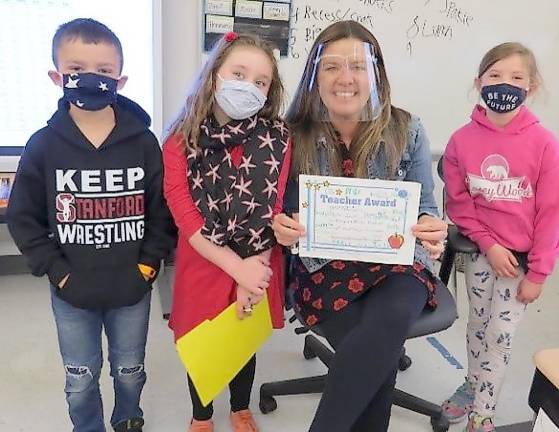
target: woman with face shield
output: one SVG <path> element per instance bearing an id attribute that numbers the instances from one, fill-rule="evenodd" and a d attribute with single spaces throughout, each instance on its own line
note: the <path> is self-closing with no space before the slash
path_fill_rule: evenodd
<path id="1" fill-rule="evenodd" d="M 329 260 L 295 257 L 290 275 L 294 288 L 295 307 L 309 326 L 318 325 L 336 351 L 322 398 L 310 428 L 310 432 L 342 432 L 357 431 L 378 432 L 387 430 L 399 356 L 409 328 L 426 306 L 435 307 L 437 281 L 431 261 L 441 254 L 447 230 L 446 224 L 439 217 L 433 194 L 432 163 L 427 136 L 418 118 L 391 105 L 390 88 L 379 43 L 367 29 L 352 20 L 332 24 L 319 35 L 310 52 L 303 76 L 286 117 L 292 132 L 293 146 L 292 168 L 284 208 L 286 213 L 275 216 L 273 228 L 278 242 L 286 246 L 294 245 L 305 232 L 305 227 L 298 223 L 298 174 L 312 174 L 421 182 L 419 220 L 412 230 L 418 241 L 413 265 L 407 266 L 369 263 L 345 260 Z"/>

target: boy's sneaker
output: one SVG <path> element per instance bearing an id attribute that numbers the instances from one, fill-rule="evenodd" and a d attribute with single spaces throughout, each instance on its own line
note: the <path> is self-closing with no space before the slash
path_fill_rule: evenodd
<path id="1" fill-rule="evenodd" d="M 121 422 L 114 426 L 114 432 L 142 432 L 142 428 L 144 424 L 144 420 L 141 418 L 134 418 Z"/>
<path id="2" fill-rule="evenodd" d="M 442 404 L 443 413 L 450 423 L 457 423 L 463 420 L 467 415 L 471 409 L 475 396 L 475 392 L 472 386 L 467 379 L 461 386 L 457 388 L 453 395 Z"/>
<path id="3" fill-rule="evenodd" d="M 230 417 L 233 432 L 258 432 L 258 428 L 250 410 L 247 409 L 236 412 L 231 412 Z"/>
<path id="4" fill-rule="evenodd" d="M 476 413 L 472 413 L 468 421 L 466 428 L 463 432 L 493 432 L 496 430 L 490 417 L 486 417 L 479 415 Z"/>

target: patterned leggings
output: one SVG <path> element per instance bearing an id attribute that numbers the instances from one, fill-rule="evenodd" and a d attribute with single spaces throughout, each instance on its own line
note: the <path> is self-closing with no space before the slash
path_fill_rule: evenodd
<path id="1" fill-rule="evenodd" d="M 492 417 L 495 412 L 497 401 L 504 379 L 511 354 L 512 339 L 526 308 L 524 304 L 516 300 L 518 286 L 524 277 L 524 272 L 518 267 L 519 275 L 514 279 L 497 277 L 485 256 L 480 254 L 475 254 L 466 259 L 466 269 L 465 274 L 470 306 L 467 330 L 468 378 L 476 390 L 473 410 L 482 416 Z"/>

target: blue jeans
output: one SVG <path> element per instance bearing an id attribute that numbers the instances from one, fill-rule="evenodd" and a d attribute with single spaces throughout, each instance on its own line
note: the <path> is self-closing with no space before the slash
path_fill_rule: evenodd
<path id="1" fill-rule="evenodd" d="M 103 326 L 108 340 L 109 361 L 114 384 L 115 404 L 111 418 L 111 425 L 136 417 L 143 417 L 143 413 L 139 406 L 140 396 L 147 377 L 144 368 L 145 349 L 148 327 L 151 293 L 147 293 L 141 301 L 134 305 L 115 309 L 99 310 L 89 310 L 76 308 L 55 295 L 55 288 L 51 287 L 52 307 L 57 329 L 60 350 L 65 370 L 66 378 L 65 390 L 74 432 L 105 432 L 103 417 L 103 409 L 99 384 L 99 378 L 103 361 L 101 334 Z"/>

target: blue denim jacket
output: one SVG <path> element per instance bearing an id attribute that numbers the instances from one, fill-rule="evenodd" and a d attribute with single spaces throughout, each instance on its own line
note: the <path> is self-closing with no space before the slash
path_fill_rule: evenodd
<path id="1" fill-rule="evenodd" d="M 369 157 L 367 168 L 369 178 L 374 178 L 417 182 L 422 184 L 419 210 L 419 214 L 427 214 L 438 217 L 438 208 L 433 194 L 434 184 L 432 173 L 432 159 L 429 142 L 425 130 L 418 117 L 412 115 L 409 125 L 407 144 L 395 176 L 389 176 L 386 170 L 386 156 L 382 150 L 374 156 Z M 319 166 L 321 175 L 331 175 L 332 171 L 330 166 L 324 141 L 320 141 L 318 145 Z M 416 245 L 414 261 L 422 264 L 434 274 L 434 267 L 428 253 L 418 241 Z M 312 273 L 326 265 L 330 260 L 313 258 L 301 258 L 308 271 Z"/>

